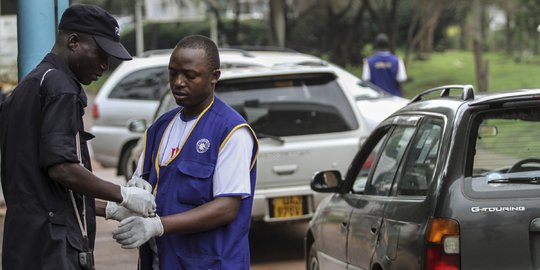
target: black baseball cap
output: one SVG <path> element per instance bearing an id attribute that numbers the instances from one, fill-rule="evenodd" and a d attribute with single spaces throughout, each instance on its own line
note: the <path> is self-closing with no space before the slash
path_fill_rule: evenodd
<path id="1" fill-rule="evenodd" d="M 100 7 L 94 5 L 80 4 L 70 6 L 70 7 L 65 10 L 59 24 L 59 29 L 64 30 L 70 30 L 85 33 L 92 35 L 99 47 L 109 55 L 122 60 L 131 60 L 132 58 L 130 54 L 120 42 L 120 31 L 119 26 L 115 18 L 111 16 L 108 12 Z"/>

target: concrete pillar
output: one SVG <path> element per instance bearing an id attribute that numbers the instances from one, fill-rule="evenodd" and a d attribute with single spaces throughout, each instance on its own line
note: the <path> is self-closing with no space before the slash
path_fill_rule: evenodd
<path id="1" fill-rule="evenodd" d="M 19 81 L 33 69 L 51 49 L 55 41 L 58 24 L 63 13 L 69 6 L 69 0 L 42 0 L 38 1 L 32 0 L 18 0 L 17 19 L 18 55 L 18 75 Z"/>
<path id="2" fill-rule="evenodd" d="M 143 19 L 143 15 L 142 17 L 143 9 L 143 4 L 144 4 L 142 0 L 135 0 L 135 23 L 136 45 L 136 52 L 137 56 L 141 57 L 144 51 L 144 38 Z"/>

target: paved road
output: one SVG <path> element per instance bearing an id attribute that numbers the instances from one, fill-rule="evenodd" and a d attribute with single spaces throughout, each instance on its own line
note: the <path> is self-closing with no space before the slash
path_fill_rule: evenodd
<path id="1" fill-rule="evenodd" d="M 303 245 L 302 240 L 306 227 L 307 223 L 280 224 L 255 224 L 251 232 L 251 242 L 252 270 L 276 270 L 280 269 L 295 270 L 305 269 L 303 261 Z M 96 265 L 96 269 L 132 270 L 137 268 L 137 250 L 124 250 L 111 238 L 112 232 L 116 227 L 118 222 L 97 217 L 97 232 L 95 253 Z M 122 177 L 116 177 L 114 169 L 104 169 L 94 165 L 94 172 L 100 177 L 122 185 L 124 181 Z M 0 242 L 3 234 L 3 214 L 0 221 Z"/>

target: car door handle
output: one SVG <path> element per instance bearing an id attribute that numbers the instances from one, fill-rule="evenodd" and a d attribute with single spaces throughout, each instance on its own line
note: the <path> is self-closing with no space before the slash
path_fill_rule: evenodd
<path id="1" fill-rule="evenodd" d="M 293 173 L 298 169 L 298 165 L 294 164 L 289 164 L 291 165 L 281 165 L 273 166 L 272 169 L 273 172 L 279 175 L 289 175 Z"/>
<path id="2" fill-rule="evenodd" d="M 372 234 L 376 234 L 378 230 L 378 225 L 380 224 L 372 224 L 371 229 L 370 229 Z"/>
<path id="3" fill-rule="evenodd" d="M 348 222 L 343 221 L 340 225 L 340 231 L 343 232 L 347 232 L 348 228 Z"/>

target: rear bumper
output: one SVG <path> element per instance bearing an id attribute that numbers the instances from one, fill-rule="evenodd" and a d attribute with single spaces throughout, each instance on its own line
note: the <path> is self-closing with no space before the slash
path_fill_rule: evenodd
<path id="1" fill-rule="evenodd" d="M 304 220 L 310 219 L 313 215 L 317 206 L 322 199 L 329 195 L 329 194 L 318 193 L 313 191 L 308 185 L 304 186 L 276 188 L 256 189 L 255 192 L 252 211 L 252 221 L 277 222 L 282 222 Z M 286 197 L 289 196 L 304 196 L 307 200 L 307 213 L 301 216 L 280 218 L 271 217 L 270 212 L 270 199 L 278 197 Z"/>
<path id="2" fill-rule="evenodd" d="M 130 132 L 125 126 L 121 127 L 99 126 L 92 126 L 91 133 L 96 137 L 90 141 L 94 157 L 94 159 L 100 163 L 105 167 L 117 167 L 123 148 L 128 142 L 136 140 L 142 137 L 142 133 L 138 133 Z"/>

